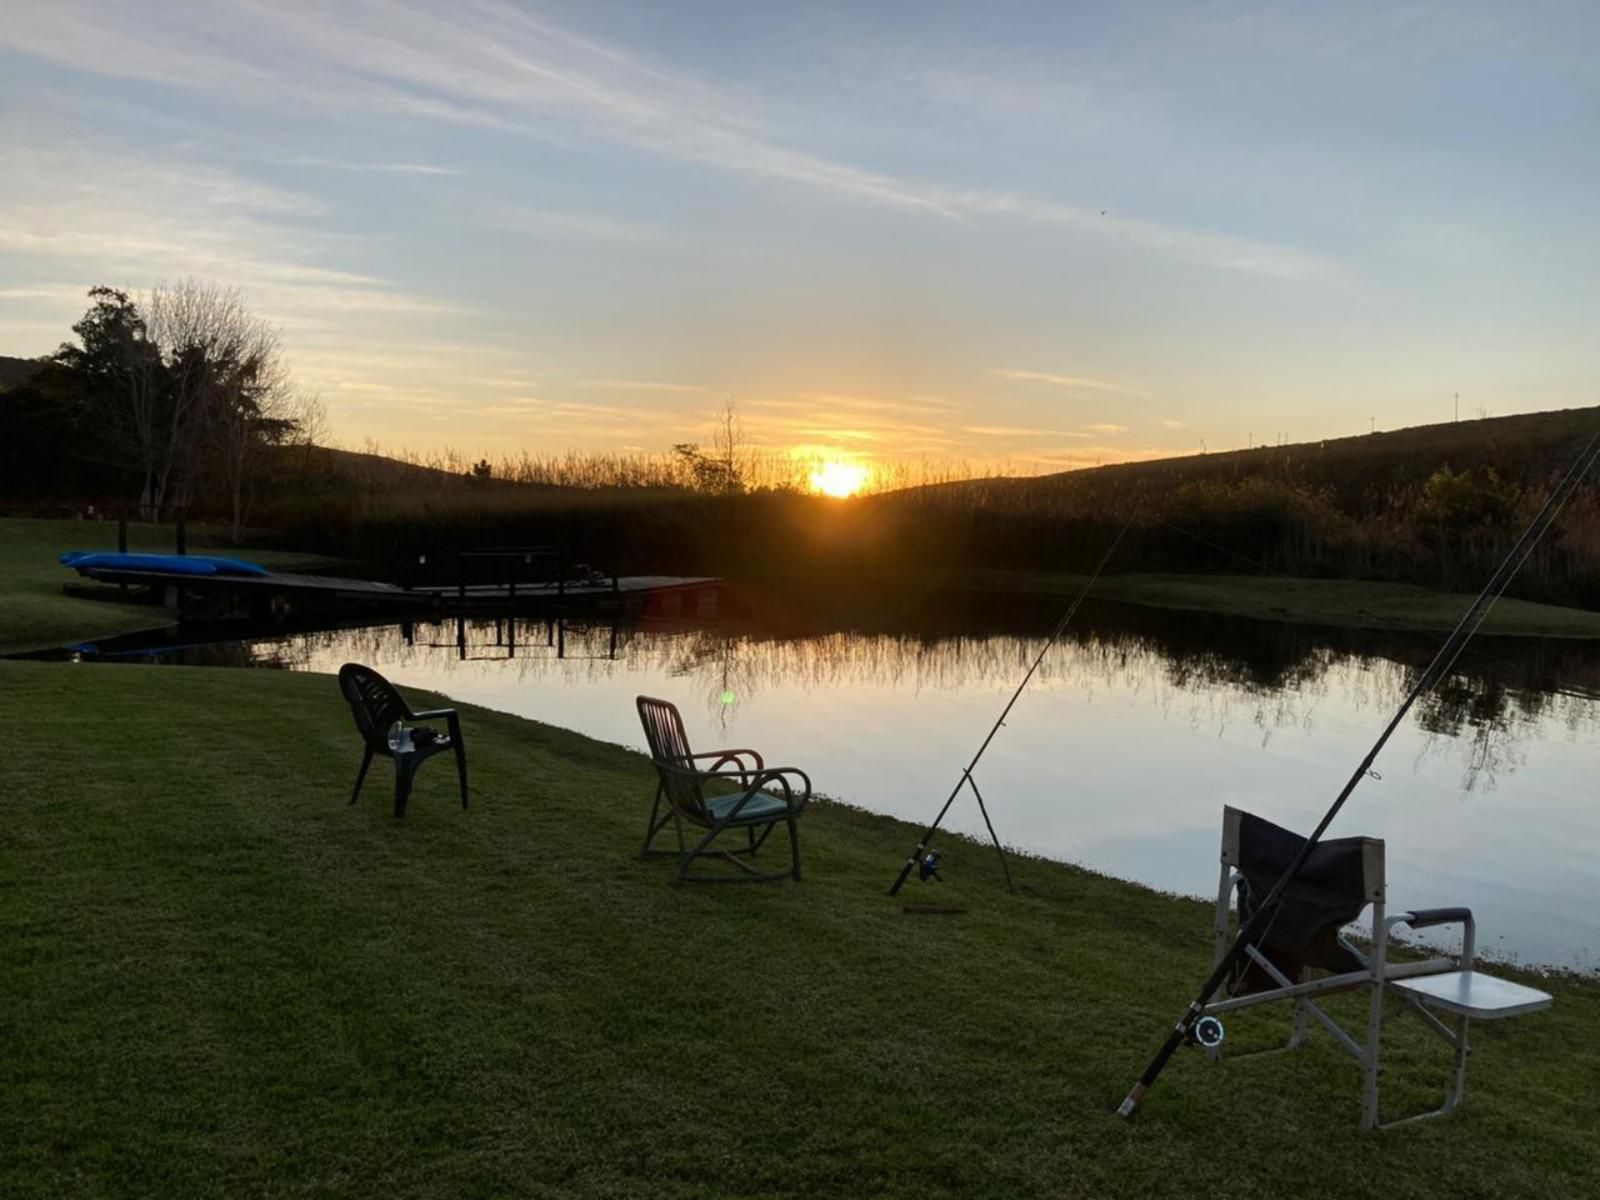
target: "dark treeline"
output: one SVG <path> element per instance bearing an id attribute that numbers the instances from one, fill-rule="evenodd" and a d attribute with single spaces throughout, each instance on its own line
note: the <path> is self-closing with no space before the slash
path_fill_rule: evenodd
<path id="1" fill-rule="evenodd" d="M 943 480 L 843 502 L 806 493 L 803 474 L 751 452 L 730 408 L 709 446 L 682 444 L 661 455 L 626 458 L 573 455 L 471 463 L 447 454 L 422 462 L 316 446 L 323 417 L 291 388 L 274 335 L 228 291 L 189 282 L 138 302 L 113 289 L 95 289 L 74 341 L 40 364 L 0 363 L 0 504 L 15 512 L 67 503 L 129 508 L 148 518 L 183 511 L 309 549 L 362 560 L 394 578 L 452 583 L 458 550 L 551 543 L 603 570 L 837 580 L 842 587 L 898 571 L 991 569 L 1072 572 L 1090 569 L 1125 520 L 1132 522 L 1110 570 L 1239 573 L 1388 580 L 1470 591 L 1480 585 L 1600 422 L 1597 408 L 1487 419 L 1297 445 L 1110 466 L 1050 477 Z M 1511 588 L 1526 598 L 1600 607 L 1600 494 L 1589 484 Z"/>
<path id="2" fill-rule="evenodd" d="M 45 506 L 58 501 L 132 511 L 146 521 L 193 510 L 225 520 L 237 538 L 255 494 L 268 482 L 283 446 L 312 437 L 320 420 L 316 403 L 293 392 L 274 329 L 246 310 L 237 292 L 192 281 L 160 287 L 141 300 L 115 288 L 97 287 L 89 292 L 90 307 L 73 329 L 76 339 L 33 365 L 11 358 L 0 376 L 0 498 Z"/>
<path id="3" fill-rule="evenodd" d="M 909 489 L 843 503 L 782 488 L 707 491 L 661 486 L 573 488 L 469 485 L 450 475 L 418 479 L 407 488 L 323 490 L 314 506 L 296 503 L 277 508 L 275 524 L 315 548 L 387 563 L 396 573 L 423 570 L 439 581 L 451 578 L 454 550 L 492 545 L 561 544 L 605 569 L 828 579 L 845 586 L 890 572 L 936 568 L 1074 572 L 1090 568 L 1128 517 L 1133 521 L 1111 570 L 1235 573 L 1385 580 L 1469 590 L 1481 585 L 1600 420 L 1600 411 L 1578 411 L 1489 420 L 1278 451 L 1134 464 L 1032 480 L 991 479 Z M 1591 482 L 1578 495 L 1511 589 L 1521 597 L 1590 606 L 1600 604 L 1600 496 Z"/>

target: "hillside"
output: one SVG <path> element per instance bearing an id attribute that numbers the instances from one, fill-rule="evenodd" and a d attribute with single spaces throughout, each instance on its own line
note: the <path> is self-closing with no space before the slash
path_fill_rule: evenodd
<path id="1" fill-rule="evenodd" d="M 466 472 L 406 461 L 379 453 L 324 447 L 289 446 L 280 449 L 280 454 L 290 465 L 302 468 L 306 474 L 378 487 L 427 488 L 470 484 L 474 486 L 505 487 L 523 486 L 505 480 L 469 478 Z"/>
<path id="2" fill-rule="evenodd" d="M 41 369 L 44 365 L 40 360 L 0 355 L 0 389 L 8 388 L 26 380 Z"/>
<path id="3" fill-rule="evenodd" d="M 869 532 L 856 540 L 877 556 L 927 566 L 1069 572 L 1092 568 L 1121 529 L 1110 572 L 1221 573 L 1388 582 L 1475 593 L 1584 446 L 1600 431 L 1600 408 L 1583 408 L 1441 424 L 1323 441 L 1114 465 L 1042 477 L 968 480 L 886 494 L 862 506 L 859 521 Z M 1584 607 L 1600 607 L 1600 487 L 1592 478 L 1576 491 L 1557 524 L 1510 587 L 1512 596 Z"/>
<path id="4" fill-rule="evenodd" d="M 1600 430 L 1600 407 L 1582 408 L 1444 423 L 1319 441 L 1110 465 L 1025 479 L 982 480 L 936 485 L 926 490 L 970 497 L 976 491 L 988 502 L 1014 508 L 1067 497 L 1100 498 L 1149 491 L 1161 494 L 1186 485 L 1229 485 L 1248 479 L 1289 483 L 1326 493 L 1339 510 L 1353 514 L 1387 507 L 1398 493 L 1418 489 L 1440 467 L 1476 471 L 1493 470 L 1499 478 L 1523 486 L 1537 485 L 1568 467 L 1582 446 Z"/>

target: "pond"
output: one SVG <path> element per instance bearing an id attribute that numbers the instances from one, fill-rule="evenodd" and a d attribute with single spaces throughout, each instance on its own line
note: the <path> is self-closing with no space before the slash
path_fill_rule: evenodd
<path id="1" fill-rule="evenodd" d="M 743 589 L 726 594 L 716 616 L 626 622 L 466 621 L 293 634 L 131 655 L 143 661 L 210 662 L 330 672 L 349 659 L 369 663 L 403 686 L 423 687 L 637 748 L 643 743 L 632 700 L 642 692 L 678 703 L 697 746 L 754 745 L 772 762 L 806 767 L 820 793 L 922 824 L 932 818 L 1066 606 L 1060 598 L 931 595 L 872 599 Z M 1214 895 L 1222 805 L 1231 803 L 1303 832 L 1313 826 L 1439 644 L 1435 636 L 1336 631 L 1122 606 L 1087 606 L 1046 660 L 976 772 L 999 835 L 1008 844 L 1181 894 Z M 1484 638 L 1473 642 L 1446 683 L 1419 703 L 1329 833 L 1386 838 L 1391 908 L 1468 904 L 1477 914 L 1479 949 L 1503 959 L 1591 971 L 1600 967 L 1600 917 L 1594 867 L 1600 848 L 1600 648 L 1576 642 Z M 964 791 L 946 825 L 982 837 L 981 814 Z M 900 863 L 884 862 L 886 888 Z M 641 833 L 649 797 L 640 796 Z"/>

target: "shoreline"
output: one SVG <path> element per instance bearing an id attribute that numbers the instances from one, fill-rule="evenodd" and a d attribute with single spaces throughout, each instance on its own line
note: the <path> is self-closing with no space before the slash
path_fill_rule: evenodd
<path id="1" fill-rule="evenodd" d="M 1470 594 L 1438 591 L 1417 585 L 1357 580 L 1187 574 L 1131 573 L 1102 576 L 1089 593 L 1090 598 L 1179 611 L 1197 611 L 1289 624 L 1386 632 L 1449 633 L 1473 600 Z M 1600 640 L 1600 612 L 1503 597 L 1492 609 L 1477 636 L 1552 638 L 1575 640 Z M 1089 580 L 1085 575 L 1028 571 L 918 572 L 913 578 L 939 581 L 939 585 L 964 590 L 1075 596 Z"/>

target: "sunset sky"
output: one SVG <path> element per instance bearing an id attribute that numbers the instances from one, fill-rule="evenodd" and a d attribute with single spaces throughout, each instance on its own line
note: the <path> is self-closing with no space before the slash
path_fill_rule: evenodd
<path id="1" fill-rule="evenodd" d="M 294 373 L 324 399 L 343 444 L 484 454 L 664 448 L 706 435 L 711 412 L 732 398 L 756 441 L 848 458 L 964 460 L 1031 471 L 1136 457 L 1449 420 L 1456 391 L 1464 416 L 1600 403 L 1600 70 L 1600 5 L 1180 5 L 1029 3 L 552 3 L 229 0 L 145 3 L 0 0 L 0 354 L 43 355 L 62 341 L 95 282 L 140 288 L 190 275 L 240 287 L 253 308 L 279 323 Z"/>

